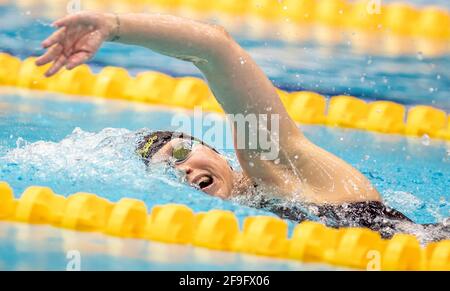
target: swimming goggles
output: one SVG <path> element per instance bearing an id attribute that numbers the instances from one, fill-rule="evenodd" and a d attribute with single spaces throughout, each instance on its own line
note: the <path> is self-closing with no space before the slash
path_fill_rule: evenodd
<path id="1" fill-rule="evenodd" d="M 201 144 L 199 141 L 193 140 L 188 140 L 185 139 L 181 140 L 173 146 L 171 157 L 172 162 L 176 164 L 180 164 L 186 161 L 191 155 L 195 147 Z"/>

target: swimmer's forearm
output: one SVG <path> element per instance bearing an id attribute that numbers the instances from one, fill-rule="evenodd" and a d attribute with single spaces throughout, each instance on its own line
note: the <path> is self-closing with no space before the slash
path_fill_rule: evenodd
<path id="1" fill-rule="evenodd" d="M 122 14 L 118 15 L 108 14 L 107 18 L 110 25 L 111 38 L 118 36 L 117 42 L 142 46 L 146 47 L 162 54 L 191 61 L 195 63 L 211 61 L 217 55 L 217 51 L 224 49 L 228 41 L 224 38 L 224 34 L 219 27 L 176 16 L 157 14 L 136 14 Z"/>

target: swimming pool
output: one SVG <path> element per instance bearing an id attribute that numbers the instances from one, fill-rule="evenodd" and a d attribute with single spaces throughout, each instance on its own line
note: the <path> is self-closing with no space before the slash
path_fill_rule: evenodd
<path id="1" fill-rule="evenodd" d="M 184 203 L 197 212 L 213 209 L 234 210 L 241 223 L 245 217 L 255 215 L 272 215 L 271 213 L 242 206 L 205 195 L 182 184 L 163 176 L 144 175 L 143 164 L 134 157 L 132 132 L 149 125 L 155 129 L 170 129 L 171 110 L 162 108 L 156 109 L 152 106 L 135 105 L 120 101 L 92 101 L 78 99 L 68 100 L 67 96 L 60 98 L 43 93 L 13 92 L 2 92 L 0 106 L 8 109 L 1 114 L 0 180 L 8 181 L 16 193 L 21 193 L 30 185 L 50 186 L 57 194 L 68 195 L 82 190 L 104 196 L 114 202 L 123 197 L 131 197 L 145 201 L 150 210 L 153 205 L 169 203 Z M 330 128 L 319 126 L 303 126 L 306 135 L 317 143 L 350 162 L 364 173 L 381 192 L 388 204 L 403 212 L 418 222 L 427 223 L 439 221 L 448 216 L 450 208 L 446 192 L 450 185 L 450 150 L 446 142 L 374 134 L 355 130 Z M 20 268 L 20 260 L 29 261 L 29 255 L 20 248 L 13 247 L 19 235 L 12 235 L 0 240 L 9 247 L 0 248 L 7 268 Z M 109 259 L 86 261 L 86 268 L 99 269 L 119 268 L 120 263 L 110 264 L 116 257 L 105 254 Z M 250 267 L 238 260 L 221 266 L 194 264 L 193 269 L 208 267 L 231 270 Z M 128 268 L 167 268 L 167 265 L 155 265 L 135 258 L 130 260 Z M 58 269 L 61 259 L 54 261 L 50 257 L 38 263 L 41 269 Z M 288 268 L 309 268 L 303 265 L 273 265 L 267 261 L 268 265 L 256 264 L 255 269 Z M 49 230 L 49 236 L 59 241 L 59 230 Z M 42 242 L 43 251 L 53 247 Z M 35 232 L 29 226 L 23 233 Z M 128 249 L 125 241 L 123 248 Z M 295 223 L 290 223 L 291 230 Z"/>
<path id="2" fill-rule="evenodd" d="M 136 131 L 143 128 L 156 129 L 171 129 L 172 118 L 181 111 L 120 101 L 61 96 L 54 93 L 32 92 L 1 88 L 0 96 L 0 180 L 8 181 L 18 196 L 30 185 L 50 186 L 58 194 L 68 195 L 80 191 L 92 192 L 117 202 L 123 196 L 143 200 L 149 208 L 157 204 L 182 203 L 197 211 L 216 209 L 233 210 L 242 224 L 244 218 L 253 215 L 274 215 L 270 213 L 205 195 L 168 177 L 157 175 L 144 175 L 144 166 L 134 155 L 133 143 Z M 330 47 L 319 43 L 295 44 L 247 39 L 239 39 L 255 57 L 278 86 L 288 90 L 311 89 L 330 95 L 345 93 L 375 100 L 380 98 L 399 101 L 405 104 L 431 104 L 446 110 L 450 110 L 448 55 L 430 58 L 415 54 L 401 57 L 350 54 L 351 50 L 346 45 Z M 450 147 L 448 142 L 429 139 L 377 134 L 355 130 L 314 126 L 301 126 L 305 133 L 312 141 L 349 162 L 365 174 L 379 190 L 387 203 L 420 223 L 439 222 L 450 214 Z M 319 267 L 290 261 L 273 260 L 211 252 L 205 250 L 135 241 L 125 241 L 93 234 L 80 234 L 43 227 L 16 226 L 2 223 L 0 227 L 0 269 L 64 269 L 66 263 L 65 252 L 73 247 L 92 252 L 83 262 L 86 269 L 206 269 L 304 269 Z M 175 75 L 199 75 L 190 65 L 164 58 L 134 47 L 108 45 L 91 63 L 98 70 L 105 65 L 122 65 L 134 73 L 144 70 L 154 69 Z M 2 17 L 0 48 L 21 57 L 39 54 L 38 43 L 50 30 L 45 24 L 47 20 L 34 20 L 28 17 L 23 23 L 9 22 Z M 13 6 L 0 6 L 0 13 L 12 18 L 21 10 Z M 165 259 L 164 253 L 176 251 L 184 255 L 178 257 L 180 261 L 160 262 Z M 232 145 L 228 144 L 223 150 L 233 161 Z M 39 241 L 39 253 L 31 247 L 27 240 Z M 218 256 L 225 262 L 219 265 L 213 261 Z M 221 123 L 221 116 L 212 116 Z M 107 244 L 107 251 L 98 251 Z M 139 249 L 147 254 L 141 258 Z M 291 222 L 289 226 L 291 231 L 295 224 Z M 297 58 L 288 59 L 287 54 Z M 364 76 L 357 73 L 363 71 Z"/>

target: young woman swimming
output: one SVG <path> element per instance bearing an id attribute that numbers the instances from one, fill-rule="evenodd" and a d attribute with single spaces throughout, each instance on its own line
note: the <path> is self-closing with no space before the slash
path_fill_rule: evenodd
<path id="1" fill-rule="evenodd" d="M 248 53 L 243 50 L 222 27 L 173 16 L 157 14 L 114 14 L 91 12 L 80 12 L 58 20 L 53 24 L 59 29 L 42 43 L 47 52 L 36 61 L 37 66 L 54 62 L 45 76 L 52 76 L 63 67 L 70 70 L 90 60 L 106 40 L 142 46 L 165 55 L 191 62 L 204 74 L 214 95 L 226 113 L 258 116 L 265 115 L 268 120 L 277 119 L 277 131 L 266 124 L 259 123 L 254 126 L 247 126 L 243 132 L 233 122 L 235 151 L 243 172 L 236 172 L 228 164 L 225 158 L 210 146 L 185 134 L 169 132 L 155 132 L 144 137 L 138 147 L 137 152 L 148 165 L 154 162 L 166 162 L 184 173 L 188 183 L 208 194 L 227 199 L 246 193 L 253 193 L 260 189 L 273 194 L 272 198 L 296 201 L 297 206 L 285 207 L 266 198 L 259 200 L 259 206 L 271 209 L 282 217 L 300 221 L 314 215 L 327 224 L 335 226 L 364 226 L 378 231 L 387 238 L 395 232 L 404 230 L 400 225 L 411 224 L 411 220 L 399 212 L 383 205 L 379 194 L 364 175 L 344 161 L 309 141 L 288 114 L 282 103 L 274 86 Z M 250 143 L 251 137 L 260 134 L 261 130 L 269 133 L 271 143 L 278 147 L 277 159 L 264 158 L 266 148 L 258 141 L 256 145 Z"/>

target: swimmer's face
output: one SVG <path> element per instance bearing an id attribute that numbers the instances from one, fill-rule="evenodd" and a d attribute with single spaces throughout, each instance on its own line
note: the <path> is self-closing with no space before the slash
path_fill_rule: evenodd
<path id="1" fill-rule="evenodd" d="M 208 147 L 199 143 L 191 147 L 189 151 L 183 149 L 187 141 L 184 139 L 178 138 L 172 140 L 161 148 L 152 158 L 152 162 L 159 162 L 171 160 L 175 168 L 184 172 L 188 183 L 193 186 L 208 194 L 225 199 L 230 197 L 232 193 L 235 174 L 224 157 Z"/>

